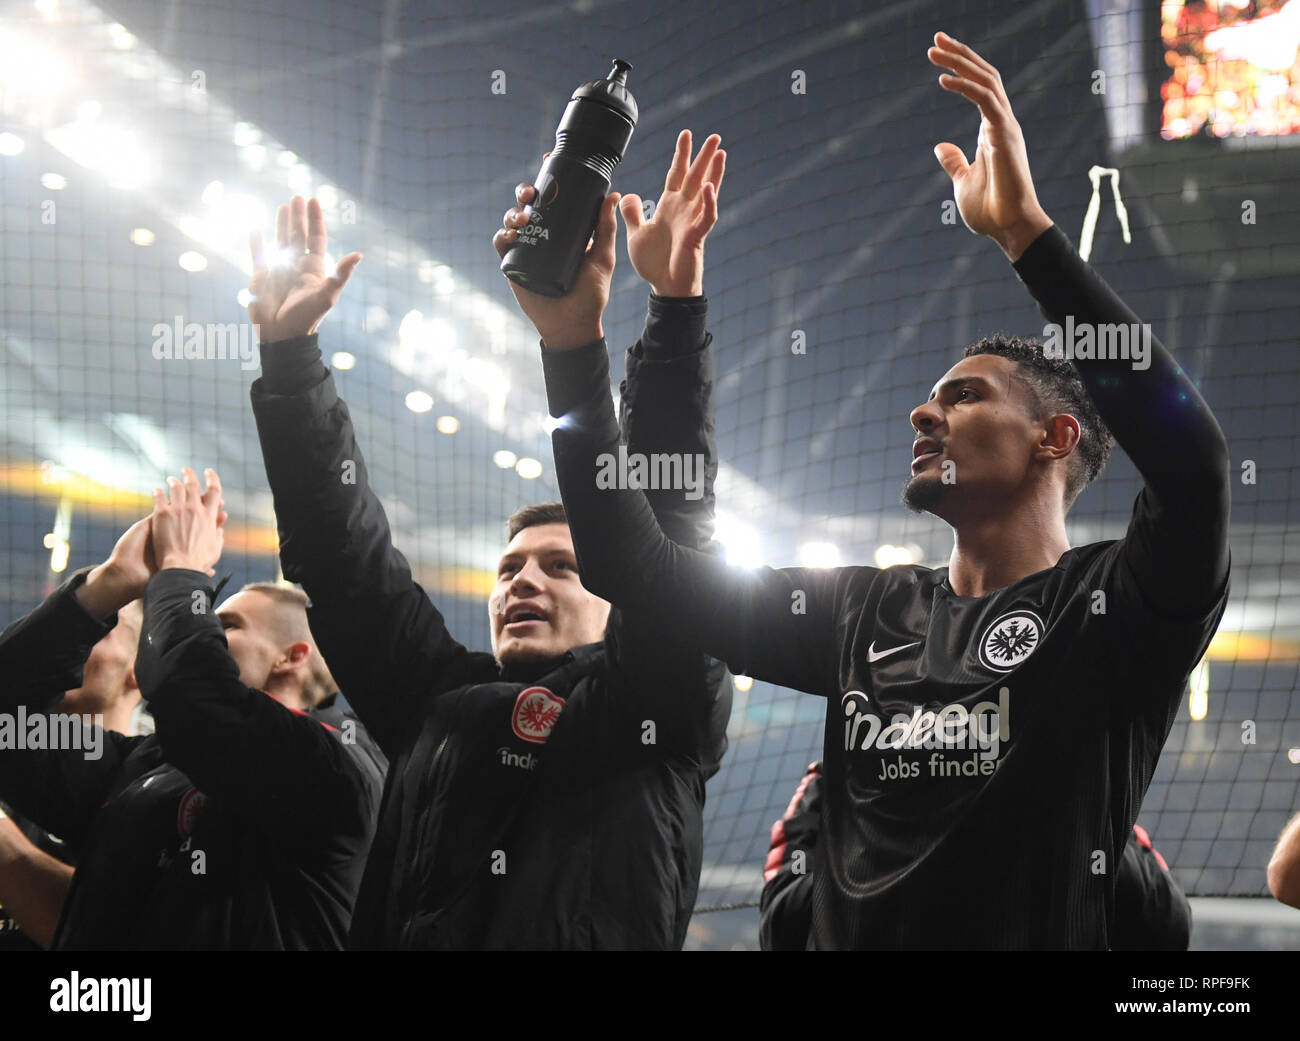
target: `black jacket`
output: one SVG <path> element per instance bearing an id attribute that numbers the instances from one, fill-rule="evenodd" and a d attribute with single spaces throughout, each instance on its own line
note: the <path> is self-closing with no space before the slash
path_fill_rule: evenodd
<path id="1" fill-rule="evenodd" d="M 264 377 L 253 386 L 252 398 L 278 520 L 284 574 L 309 591 L 312 630 L 334 674 L 392 762 L 378 828 L 355 918 L 352 942 L 359 947 L 480 948 L 679 948 L 693 909 L 701 866 L 704 787 L 723 755 L 731 692 L 722 665 L 663 641 L 655 618 L 611 612 L 605 639 L 529 670 L 500 669 L 491 654 L 470 652 L 447 632 L 444 620 L 391 542 L 389 524 L 368 478 L 350 418 L 312 336 L 263 347 Z M 708 461 L 705 495 L 691 500 L 682 490 L 654 492 L 654 509 L 670 536 L 697 549 L 710 539 L 715 455 L 711 413 L 712 361 L 704 326 L 705 302 L 652 300 L 645 333 L 630 353 L 622 423 L 632 451 L 702 454 Z"/>
<path id="2" fill-rule="evenodd" d="M 772 825 L 769 851 L 764 867 L 764 884 L 760 901 L 760 946 L 767 951 L 805 950 L 812 921 L 813 881 L 812 866 L 822 814 L 821 763 L 810 764 L 783 817 Z M 1112 950 L 1188 950 L 1192 921 L 1189 901 L 1144 829 L 1134 824 L 1116 873 L 1116 918 L 1110 941 Z"/>
<path id="3" fill-rule="evenodd" d="M 135 673 L 157 721 L 156 734 L 134 738 L 103 730 L 98 759 L 74 749 L 25 748 L 0 750 L 0 796 L 78 850 L 78 863 L 53 946 L 77 949 L 338 949 L 345 939 L 383 784 L 384 759 L 357 722 L 329 708 L 301 714 L 242 684 L 214 611 L 208 577 L 180 569 L 160 572 L 149 583 Z M 31 614 L 8 627 L 0 638 L 0 711 L 39 710 L 81 682 L 81 669 L 94 644 L 117 623 L 93 618 L 74 597 L 87 572 L 78 572 Z"/>

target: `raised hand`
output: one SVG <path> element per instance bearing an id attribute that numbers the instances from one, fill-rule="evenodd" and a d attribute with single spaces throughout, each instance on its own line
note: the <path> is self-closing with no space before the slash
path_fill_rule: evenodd
<path id="1" fill-rule="evenodd" d="M 666 178 L 664 190 L 649 221 L 644 216 L 642 199 L 634 194 L 623 196 L 620 206 L 628 231 L 628 255 L 638 274 L 661 296 L 683 297 L 702 295 L 704 243 L 718 216 L 717 198 L 725 171 L 726 152 L 720 149 L 721 137 L 715 134 L 707 138 L 694 161 L 690 160 L 692 137 L 690 130 L 682 130 L 677 140 L 675 155 Z"/>
<path id="2" fill-rule="evenodd" d="M 933 152 L 953 182 L 955 199 L 963 220 L 973 232 L 991 237 L 1013 261 L 1052 223 L 1037 200 L 1031 176 L 1023 133 L 1015 118 L 997 69 L 967 46 L 940 31 L 926 55 L 937 66 L 951 71 L 939 77 L 941 87 L 965 97 L 979 107 L 981 121 L 974 160 L 968 163 L 961 149 L 948 141 L 938 144 Z"/>
<path id="3" fill-rule="evenodd" d="M 77 593 L 77 598 L 94 617 L 104 618 L 143 595 L 149 579 L 157 569 L 151 538 L 152 514 L 137 521 L 120 537 L 107 559 L 91 571 Z"/>
<path id="4" fill-rule="evenodd" d="M 548 350 L 561 350 L 579 347 L 603 337 L 602 314 L 609 300 L 610 284 L 615 264 L 615 245 L 617 226 L 614 211 L 619 199 L 618 193 L 610 193 L 603 201 L 597 225 L 572 287 L 562 298 L 550 298 L 523 288 L 508 280 L 519 306 L 534 325 Z M 496 231 L 492 243 L 502 259 L 518 238 L 518 229 L 528 223 L 528 215 L 523 208 L 535 198 L 535 186 L 522 182 L 515 188 L 516 206 L 506 211 L 501 228 Z"/>
<path id="5" fill-rule="evenodd" d="M 336 302 L 361 257 L 360 253 L 354 252 L 341 259 L 332 274 L 325 271 L 327 237 L 322 209 L 315 197 L 308 201 L 296 195 L 290 203 L 279 207 L 276 222 L 276 246 L 278 251 L 289 249 L 289 262 L 268 265 L 261 232 L 254 232 L 250 241 L 254 268 L 249 287 L 252 298 L 248 308 L 251 321 L 258 325 L 260 342 L 271 343 L 315 332 L 321 320 Z"/>
<path id="6" fill-rule="evenodd" d="M 152 539 L 155 558 L 159 569 L 182 568 L 215 574 L 214 567 L 221 555 L 223 542 L 223 525 L 227 515 L 223 512 L 222 491 L 218 475 L 211 468 L 205 471 L 206 486 L 201 492 L 195 472 L 187 467 L 182 469 L 182 479 L 168 478 L 170 497 L 159 488 L 154 491 L 155 508 L 152 517 Z"/>

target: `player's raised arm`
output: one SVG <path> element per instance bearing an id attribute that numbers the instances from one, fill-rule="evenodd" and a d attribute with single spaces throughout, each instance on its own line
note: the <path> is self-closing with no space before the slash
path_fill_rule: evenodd
<path id="1" fill-rule="evenodd" d="M 953 181 L 955 199 L 966 226 L 997 241 L 1053 326 L 1045 330 L 1045 347 L 1073 361 L 1079 377 L 1109 430 L 1137 467 L 1145 483 L 1126 542 L 1125 559 L 1141 594 L 1160 614 L 1173 618 L 1200 619 L 1223 599 L 1228 569 L 1227 527 L 1229 504 L 1228 453 L 1223 433 L 1202 396 L 1165 347 L 1080 256 L 1039 205 L 1031 178 L 1025 142 L 996 68 L 968 46 L 939 32 L 927 57 L 945 71 L 939 85 L 972 101 L 981 117 L 976 153 L 970 162 L 954 143 L 937 144 L 934 154 Z"/>
<path id="2" fill-rule="evenodd" d="M 222 489 L 216 472 L 208 470 L 202 491 L 194 471 L 186 468 L 181 479 L 169 478 L 169 494 L 156 490 L 151 537 L 158 568 L 145 593 L 144 628 L 137 665 L 138 680 L 157 722 L 157 736 L 168 762 L 181 770 L 206 796 L 223 801 L 289 848 L 314 852 L 348 843 L 365 850 L 382 786 L 382 773 L 353 752 L 320 721 L 280 703 L 268 693 L 245 684 L 240 664 L 229 648 L 208 578 L 222 551 Z M 260 676 L 248 683 L 264 683 Z"/>
<path id="3" fill-rule="evenodd" d="M 78 571 L 28 615 L 8 625 L 0 636 L 0 713 L 15 717 L 22 710 L 34 715 L 56 709 L 58 699 L 83 683 L 83 667 L 98 642 L 108 636 L 118 624 L 117 612 L 142 595 L 153 566 L 149 545 L 149 521 L 147 517 L 133 524 L 117 542 L 107 560 L 97 566 Z M 128 755 L 144 738 L 130 737 L 96 725 L 85 729 L 82 748 L 21 747 L 0 749 L 0 796 L 18 813 L 75 847 L 84 838 Z"/>
<path id="4" fill-rule="evenodd" d="M 301 584 L 311 598 L 312 631 L 337 681 L 369 730 L 389 755 L 404 733 L 404 725 L 426 696 L 466 678 L 461 668 L 474 659 L 447 633 L 443 618 L 413 579 L 407 560 L 393 546 L 386 514 L 371 486 L 349 414 L 322 359 L 314 330 L 337 299 L 361 256 L 355 252 L 344 257 L 333 272 L 325 271 L 326 230 L 319 202 L 296 197 L 277 215 L 277 248 L 288 253 L 288 261 L 272 265 L 258 236 L 254 236 L 251 318 L 260 328 L 263 377 L 253 384 L 251 397 L 277 518 L 284 576 Z"/>
<path id="5" fill-rule="evenodd" d="M 608 356 L 600 324 L 615 256 L 617 194 L 607 196 L 591 246 L 570 296 L 555 302 L 511 285 L 521 306 L 541 334 L 550 412 L 561 423 L 551 435 L 559 480 L 585 587 L 615 605 L 659 620 L 665 635 L 727 661 L 732 669 L 819 694 L 833 688 L 830 620 L 842 573 L 796 569 L 742 572 L 705 553 L 674 542 L 656 516 L 640 483 L 620 477 L 620 431 L 610 393 Z M 640 201 L 634 197 L 623 208 L 638 259 L 652 272 L 652 286 L 676 293 L 703 288 L 695 278 L 705 236 L 716 218 L 716 190 L 723 168 L 713 169 L 713 155 L 697 166 L 686 165 L 687 154 L 670 172 L 665 186 L 675 191 L 690 184 L 694 199 L 681 199 L 682 220 L 653 224 L 641 218 Z M 498 251 L 511 240 L 510 223 L 527 219 L 510 212 L 496 240 Z"/>

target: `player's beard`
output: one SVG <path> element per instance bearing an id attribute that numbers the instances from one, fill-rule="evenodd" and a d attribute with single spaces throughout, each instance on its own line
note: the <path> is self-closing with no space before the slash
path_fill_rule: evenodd
<path id="1" fill-rule="evenodd" d="M 912 512 L 918 514 L 928 512 L 939 516 L 937 507 L 946 499 L 951 485 L 945 485 L 943 481 L 936 476 L 922 473 L 909 478 L 902 488 L 900 496 L 902 505 Z"/>

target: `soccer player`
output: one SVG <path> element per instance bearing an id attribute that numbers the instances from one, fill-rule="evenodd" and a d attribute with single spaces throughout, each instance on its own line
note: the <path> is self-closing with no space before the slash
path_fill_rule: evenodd
<path id="1" fill-rule="evenodd" d="M 1146 358 L 1084 350 L 1072 364 L 1031 341 L 991 338 L 972 345 L 909 416 L 916 435 L 904 502 L 944 519 L 955 533 L 948 567 L 734 569 L 665 538 L 639 491 L 597 487 L 598 458 L 617 444 L 604 354 L 587 349 L 580 364 L 558 349 L 545 354 L 557 472 L 586 584 L 617 606 L 659 616 L 666 641 L 689 641 L 742 673 L 827 698 L 822 822 L 814 867 L 813 948 L 1106 948 L 1114 929 L 1116 868 L 1192 669 L 1203 654 L 1225 606 L 1228 580 L 1228 453 L 1223 434 L 1196 388 L 1154 336 L 1131 345 Z M 939 33 L 928 57 L 946 71 L 939 84 L 978 105 L 982 122 L 972 163 L 950 142 L 936 147 L 966 225 L 996 241 L 1053 324 L 1096 335 L 1139 321 L 1077 253 L 1036 201 L 1022 135 L 995 69 L 968 47 Z M 1107 426 L 1144 480 L 1124 539 L 1070 548 L 1064 531 L 1067 509 L 1107 457 Z"/>
<path id="2" fill-rule="evenodd" d="M 0 801 L 0 951 L 33 950 L 50 947 L 75 864 L 75 852 L 63 840 L 14 813 Z M 117 625 L 95 645 L 85 663 L 80 685 L 64 694 L 51 711 L 62 716 L 76 715 L 87 721 L 95 720 L 105 729 L 128 735 L 142 732 L 141 721 L 146 718 L 133 668 L 142 620 L 142 605 L 137 599 L 119 610 Z"/>
<path id="3" fill-rule="evenodd" d="M 76 683 L 90 649 L 112 629 L 123 606 L 144 595 L 143 627 L 135 667 L 138 683 L 154 714 L 157 733 L 139 738 L 102 731 L 91 755 L 62 741 L 0 750 L 0 794 L 31 819 L 62 837 L 78 851 L 78 863 L 52 945 L 64 949 L 340 949 L 346 935 L 383 784 L 383 760 L 358 723 L 326 707 L 322 692 L 335 690 L 307 630 L 304 604 L 254 589 L 241 592 L 214 611 L 211 577 L 221 551 L 223 515 L 218 477 L 210 471 L 205 489 L 188 468 L 182 480 L 169 479 L 170 495 L 156 491 L 154 512 L 128 529 L 103 565 L 77 572 L 31 614 L 8 627 L 0 638 L 0 710 L 40 709 Z"/>
<path id="4" fill-rule="evenodd" d="M 805 950 L 812 916 L 813 878 L 811 864 L 820 825 L 821 793 L 821 762 L 812 763 L 801 780 L 783 817 L 772 825 L 769 851 L 764 867 L 764 884 L 760 901 L 760 946 L 765 950 Z M 1110 939 L 1111 950 L 1187 950 L 1191 938 L 1191 906 L 1160 853 L 1154 848 L 1145 829 L 1134 824 L 1117 871 L 1115 927 Z"/>
<path id="5" fill-rule="evenodd" d="M 1282 832 L 1268 867 L 1267 877 L 1270 890 L 1277 900 L 1290 906 L 1300 908 L 1300 814 L 1292 819 Z"/>
<path id="6" fill-rule="evenodd" d="M 270 269 L 256 239 L 251 316 L 261 327 L 263 376 L 253 385 L 253 404 L 277 515 L 284 574 L 302 583 L 310 596 L 312 630 L 353 705 L 393 762 L 351 938 L 354 946 L 394 948 L 681 948 L 692 911 L 701 867 L 704 786 L 723 753 L 731 690 L 721 665 L 664 638 L 658 616 L 617 611 L 583 587 L 564 513 L 558 502 L 516 512 L 488 607 L 493 654 L 471 652 L 455 639 L 391 540 L 389 525 L 368 477 L 349 416 L 313 334 L 360 257 L 350 253 L 328 277 L 323 266 L 326 233 L 319 204 L 298 198 L 278 212 L 277 245 L 292 250 L 293 264 Z M 655 219 L 638 223 L 628 240 L 633 264 L 654 289 L 642 338 L 629 352 L 623 423 L 629 452 L 689 455 L 697 487 L 656 491 L 654 514 L 668 535 L 697 550 L 707 545 L 712 529 L 712 360 L 701 287 L 703 239 L 714 222 L 723 161 L 712 138 L 687 172 L 690 142 L 684 134 Z M 572 333 L 605 349 L 600 321 L 614 265 L 617 194 L 610 194 L 572 293 L 556 301 L 514 289 L 547 346 Z M 514 239 L 520 213 L 512 208 L 493 241 L 500 254 Z M 521 184 L 515 198 L 522 207 L 534 189 Z"/>

